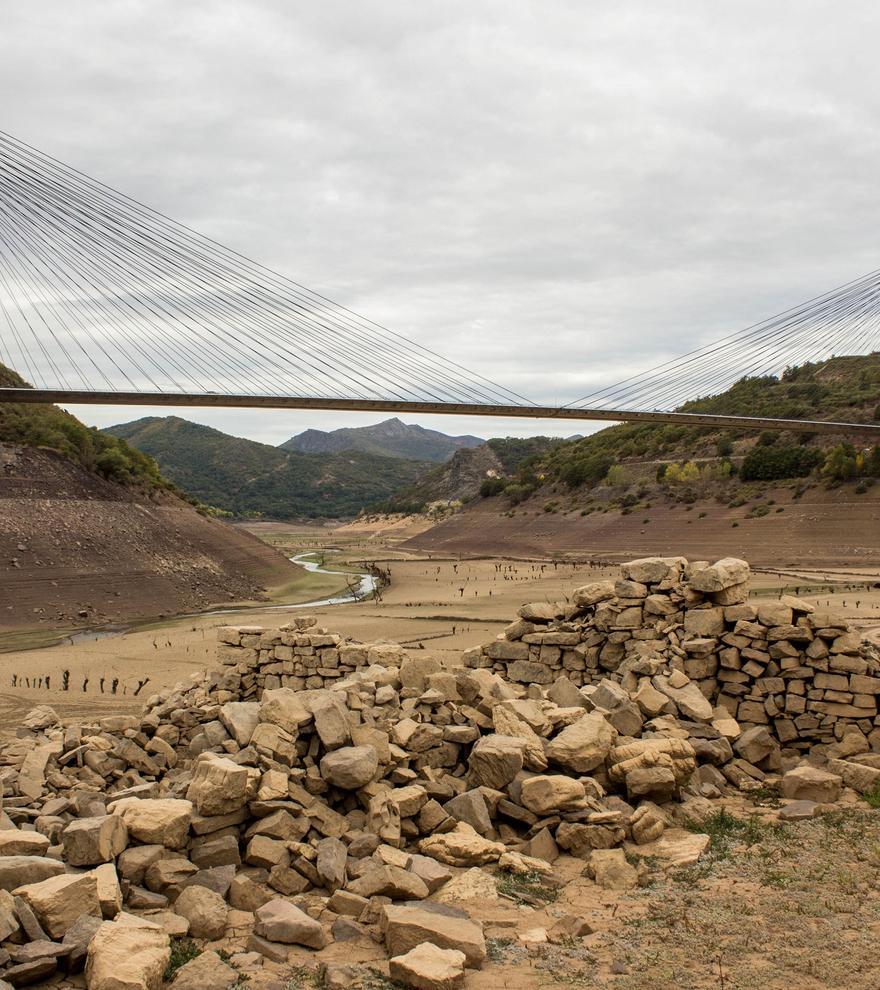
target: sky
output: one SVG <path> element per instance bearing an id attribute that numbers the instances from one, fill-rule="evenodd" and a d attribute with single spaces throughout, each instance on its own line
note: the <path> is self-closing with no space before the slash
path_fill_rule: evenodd
<path id="1" fill-rule="evenodd" d="M 880 116 L 879 6 L 866 0 L 705 3 L 649 0 L 627 2 L 487 0 L 375 0 L 371 3 L 195 0 L 44 0 L 4 5 L 0 50 L 1 129 L 537 403 L 565 403 L 754 322 L 878 267 Z M 374 414 L 184 409 L 179 415 L 267 443 L 279 443 L 303 429 L 366 425 L 385 417 Z M 586 424 L 404 416 L 431 428 L 485 436 L 584 433 L 596 427 Z M 100 427 L 168 410 L 79 406 L 73 412 Z"/>

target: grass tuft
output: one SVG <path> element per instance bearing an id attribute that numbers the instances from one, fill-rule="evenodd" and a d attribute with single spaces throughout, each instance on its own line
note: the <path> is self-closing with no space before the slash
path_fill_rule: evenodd
<path id="1" fill-rule="evenodd" d="M 178 969 L 201 954 L 202 951 L 191 938 L 176 937 L 171 939 L 171 955 L 163 977 L 165 981 L 169 981 L 174 975 Z"/>
<path id="2" fill-rule="evenodd" d="M 558 899 L 559 893 L 557 887 L 548 883 L 548 878 L 539 872 L 531 872 L 520 874 L 504 871 L 496 879 L 497 891 L 502 895 L 522 904 L 550 903 Z"/>

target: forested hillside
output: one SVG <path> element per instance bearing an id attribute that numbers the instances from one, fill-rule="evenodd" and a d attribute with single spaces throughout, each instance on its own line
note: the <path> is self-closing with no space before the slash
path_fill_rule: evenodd
<path id="1" fill-rule="evenodd" d="M 243 517 L 263 516 L 281 519 L 305 517 L 348 517 L 373 506 L 414 481 L 431 466 L 422 462 L 355 451 L 332 454 L 306 454 L 246 440 L 176 417 L 146 418 L 110 428 L 106 431 L 155 458 L 164 473 L 179 486 L 205 503 Z"/>

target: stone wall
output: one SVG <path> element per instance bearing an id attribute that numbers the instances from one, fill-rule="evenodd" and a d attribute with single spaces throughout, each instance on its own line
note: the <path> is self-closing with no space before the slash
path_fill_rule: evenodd
<path id="1" fill-rule="evenodd" d="M 268 629 L 258 626 L 223 627 L 218 632 L 217 660 L 226 669 L 210 674 L 212 693 L 229 694 L 228 700 L 259 700 L 264 690 L 286 687 L 296 690 L 310 690 L 328 687 L 362 667 L 377 664 L 383 666 L 398 666 L 406 654 L 401 646 L 391 643 L 354 644 L 318 625 L 315 617 L 303 615 L 278 629 Z"/>
<path id="2" fill-rule="evenodd" d="M 575 590 L 569 602 L 536 602 L 521 607 L 518 617 L 498 639 L 463 654 L 468 668 L 489 668 L 520 684 L 549 685 L 562 675 L 579 687 L 617 681 L 632 694 L 653 689 L 681 708 L 683 693 L 688 694 L 695 718 L 702 698 L 727 710 L 742 726 L 766 725 L 783 745 L 805 750 L 820 742 L 832 742 L 855 728 L 872 742 L 880 740 L 877 696 L 880 692 L 880 665 L 875 651 L 839 614 L 794 597 L 749 601 L 749 564 L 729 557 L 712 564 L 676 558 L 645 558 L 622 565 L 619 580 L 595 582 Z M 641 705 L 641 715 L 652 715 L 652 708 Z"/>

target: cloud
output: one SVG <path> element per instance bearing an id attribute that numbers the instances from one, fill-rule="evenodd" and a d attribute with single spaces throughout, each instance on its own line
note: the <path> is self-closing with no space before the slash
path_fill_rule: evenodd
<path id="1" fill-rule="evenodd" d="M 47 0 L 6 6 L 0 48 L 0 80 L 9 132 L 363 314 L 538 402 L 566 402 L 785 308 L 876 267 L 876 164 L 880 147 L 880 71 L 874 47 L 880 12 L 865 0 L 841 4 L 805 0 L 721 5 L 669 0 L 635 0 L 627 4 L 508 0 L 294 4 L 276 0 L 225 2 Z M 355 423 L 351 416 L 192 411 L 183 415 L 274 443 L 299 429 Z M 487 435 L 503 424 L 424 418 L 425 425 Z M 80 416 L 105 426 L 122 412 L 80 408 Z M 534 424 L 534 432 L 571 433 L 569 425 Z M 514 421 L 509 432 L 532 432 Z"/>

